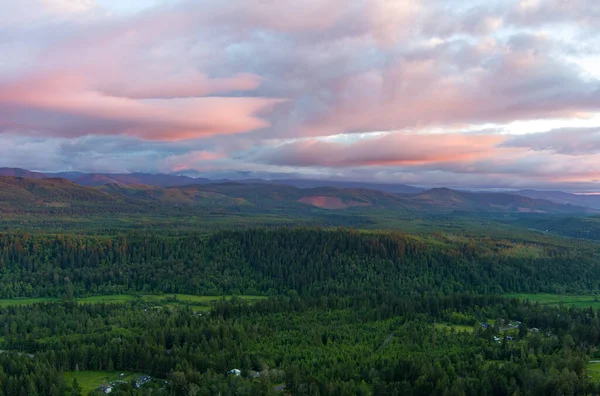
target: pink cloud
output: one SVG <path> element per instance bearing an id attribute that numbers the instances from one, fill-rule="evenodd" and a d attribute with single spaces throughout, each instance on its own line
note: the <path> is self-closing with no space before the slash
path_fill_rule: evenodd
<path id="1" fill-rule="evenodd" d="M 41 74 L 0 87 L 0 107 L 1 123 L 5 130 L 19 130 L 23 132 L 50 130 L 44 134 L 56 136 L 80 136 L 93 134 L 138 136 L 143 139 L 177 141 L 221 134 L 235 134 L 266 127 L 270 124 L 257 115 L 267 111 L 282 100 L 256 97 L 213 97 L 139 100 L 105 94 L 92 88 L 81 70 L 79 74 L 71 73 Z M 150 93 L 154 87 L 150 87 L 145 93 Z M 176 92 L 167 90 L 168 95 Z"/>
<path id="2" fill-rule="evenodd" d="M 420 57 L 400 59 L 394 65 L 383 70 L 376 69 L 339 79 L 332 88 L 334 101 L 301 127 L 302 134 L 311 136 L 330 135 L 346 132 L 378 131 L 431 126 L 458 126 L 482 123 L 502 123 L 522 119 L 563 118 L 577 118 L 600 110 L 600 92 L 597 81 L 589 81 L 565 64 L 526 49 L 509 51 L 501 56 L 494 55 L 498 49 L 493 47 L 490 60 L 484 65 L 478 63 L 456 66 L 456 59 L 448 58 L 441 50 L 424 54 Z M 477 58 L 485 57 L 490 48 L 471 48 Z"/>
<path id="3" fill-rule="evenodd" d="M 537 151 L 547 151 L 562 154 L 577 156 L 600 153 L 600 128 L 566 128 L 531 134 L 516 136 L 503 143 L 507 147 L 520 147 Z"/>
<path id="4" fill-rule="evenodd" d="M 427 14 L 427 10 L 420 0 L 404 1 L 373 0 L 368 3 L 366 14 L 368 15 L 368 30 L 373 37 L 381 44 L 385 46 L 392 46 L 402 39 L 412 36 L 415 31 L 419 21 Z"/>
<path id="5" fill-rule="evenodd" d="M 583 116 L 600 110 L 600 82 L 565 60 L 597 53 L 597 37 L 590 33 L 599 18 L 588 0 L 547 0 L 557 7 L 546 7 L 544 1 L 470 1 L 460 5 L 437 1 L 343 0 L 272 0 L 260 1 L 180 0 L 143 10 L 111 13 L 91 0 L 34 0 L 0 7 L 0 26 L 6 38 L 0 47 L 0 130 L 2 142 L 19 137 L 31 142 L 45 139 L 58 157 L 75 169 L 79 161 L 106 169 L 222 169 L 314 172 L 347 175 L 359 169 L 369 174 L 401 175 L 420 183 L 438 174 L 442 182 L 451 176 L 469 183 L 492 179 L 548 181 L 554 177 L 575 180 L 596 175 L 598 158 L 584 155 L 598 154 L 597 133 L 570 132 L 508 139 L 498 135 L 426 134 L 393 133 L 384 137 L 363 139 L 351 144 L 333 140 L 301 140 L 273 149 L 270 142 L 307 137 L 378 131 L 454 130 L 468 125 Z M 127 148 L 95 153 L 96 143 L 89 143 L 89 151 L 63 150 L 66 141 L 82 140 L 128 142 Z M 561 34 L 548 34 L 558 24 Z M 181 144 L 164 141 L 196 140 Z M 148 146 L 154 156 L 148 160 Z"/>
<path id="6" fill-rule="evenodd" d="M 213 161 L 217 161 L 226 157 L 223 153 L 211 152 L 203 150 L 198 151 L 194 151 L 181 155 L 175 155 L 165 158 L 162 162 L 162 168 L 169 172 L 179 172 L 192 169 L 197 169 Z"/>
<path id="7" fill-rule="evenodd" d="M 99 90 L 108 95 L 136 99 L 160 98 L 162 99 L 188 97 L 198 97 L 227 92 L 255 90 L 260 84 L 261 77 L 250 73 L 241 73 L 228 78 L 210 78 L 204 74 L 193 71 L 180 72 L 182 73 L 170 74 L 166 73 L 162 76 L 151 73 L 146 73 L 142 76 L 131 76 L 126 78 L 123 73 L 107 78 L 107 82 L 97 84 Z"/>
<path id="8" fill-rule="evenodd" d="M 502 136 L 496 135 L 438 134 L 411 134 L 398 132 L 375 138 L 366 138 L 350 144 L 329 141 L 311 140 L 286 144 L 271 150 L 265 154 L 262 159 L 267 163 L 292 166 L 348 167 L 360 166 L 388 166 L 392 165 L 417 166 L 434 163 L 469 161 L 489 155 L 497 149 L 494 147 L 506 139 Z"/>

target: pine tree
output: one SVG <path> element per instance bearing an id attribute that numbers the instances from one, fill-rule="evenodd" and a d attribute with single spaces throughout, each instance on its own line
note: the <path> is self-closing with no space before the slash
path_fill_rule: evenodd
<path id="1" fill-rule="evenodd" d="M 83 389 L 79 383 L 78 382 L 76 378 L 74 378 L 71 387 L 72 388 L 71 395 L 74 396 L 81 396 L 82 394 Z"/>

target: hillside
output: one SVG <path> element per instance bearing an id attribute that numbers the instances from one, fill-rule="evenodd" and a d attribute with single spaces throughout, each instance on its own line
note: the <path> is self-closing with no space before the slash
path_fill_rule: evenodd
<path id="1" fill-rule="evenodd" d="M 392 184 L 376 183 L 362 182 L 344 181 L 328 180 L 278 179 L 269 181 L 263 180 L 258 180 L 255 182 L 262 184 L 266 183 L 271 184 L 287 185 L 302 188 L 331 187 L 350 189 L 364 189 L 375 190 L 395 194 L 414 194 L 422 192 L 424 189 L 403 184 Z"/>
<path id="2" fill-rule="evenodd" d="M 600 325 L 597 309 L 583 304 L 587 300 L 596 307 L 600 269 L 597 243 L 571 249 L 558 245 L 485 238 L 448 238 L 442 235 L 412 236 L 401 233 L 335 229 L 291 228 L 266 230 L 262 229 L 170 236 L 145 231 L 108 236 L 65 234 L 0 234 L 0 317 L 5 325 L 0 342 L 0 366 L 6 371 L 26 370 L 29 377 L 17 376 L 0 383 L 2 395 L 78 394 L 79 381 L 96 390 L 107 375 L 117 379 L 122 372 L 131 381 L 132 371 L 157 379 L 136 388 L 127 383 L 114 381 L 112 394 L 143 395 L 217 394 L 215 388 L 228 395 L 494 395 L 572 395 L 599 394 L 600 387 L 588 362 L 597 359 Z M 590 292 L 590 296 L 577 296 L 579 307 L 563 305 L 561 294 Z M 555 299 L 557 306 L 518 300 L 512 296 Z M 56 383 L 50 386 L 65 392 L 17 391 L 21 389 L 48 389 L 45 378 Z M 89 395 L 105 395 L 105 387 Z M 240 376 L 228 374 L 236 367 Z"/>
<path id="3" fill-rule="evenodd" d="M 51 207 L 68 207 L 75 203 L 84 203 L 98 205 L 118 202 L 118 197 L 98 190 L 84 187 L 76 184 L 65 179 L 34 179 L 18 177 L 0 176 L 0 204 L 4 208 Z"/>
<path id="4" fill-rule="evenodd" d="M 481 212 L 576 214 L 587 214 L 589 209 L 571 205 L 564 205 L 545 200 L 536 199 L 510 194 L 473 193 L 440 188 L 413 195 L 397 195 L 369 189 L 345 189 L 334 187 L 301 188 L 271 184 L 253 184 L 227 183 L 170 187 L 166 188 L 141 184 L 110 183 L 99 187 L 85 187 L 64 179 L 31 179 L 1 175 L 0 204 L 5 212 L 27 209 L 53 208 L 66 207 L 70 208 L 85 207 L 85 211 L 97 209 L 104 212 L 109 205 L 111 211 L 130 212 L 149 211 L 167 214 L 174 208 L 193 211 L 197 210 L 244 211 L 271 213 L 275 211 L 292 215 L 302 212 L 310 214 L 311 208 L 339 211 L 354 209 L 367 213 L 372 210 L 422 212 L 449 212 L 456 211 Z"/>
<path id="5" fill-rule="evenodd" d="M 258 205 L 273 205 L 292 204 L 296 206 L 300 204 L 308 205 L 324 209 L 345 209 L 355 207 L 384 208 L 391 208 L 403 206 L 401 199 L 394 195 L 379 191 L 362 189 L 345 189 L 333 187 L 299 188 L 291 186 L 252 184 L 224 183 L 204 186 L 184 187 L 179 189 L 187 190 L 195 188 L 202 191 L 208 191 L 233 197 L 240 198 Z"/>
<path id="6" fill-rule="evenodd" d="M 435 188 L 410 197 L 411 201 L 425 204 L 431 207 L 457 210 L 476 211 L 503 212 L 530 213 L 558 213 L 563 214 L 592 212 L 582 207 L 569 204 L 561 204 L 544 199 L 531 198 L 514 194 L 502 193 L 479 193 L 453 190 L 446 188 Z"/>
<path id="7" fill-rule="evenodd" d="M 4 167 L 0 169 L 0 176 L 23 177 L 33 179 L 42 179 L 49 178 L 49 176 L 43 173 L 30 171 L 28 170 L 17 168 L 10 168 Z"/>
<path id="8" fill-rule="evenodd" d="M 279 179 L 269 180 L 253 178 L 236 180 L 220 179 L 215 180 L 201 177 L 193 177 L 170 174 L 130 173 L 94 173 L 72 172 L 47 173 L 33 172 L 18 168 L 0 168 L 0 176 L 13 176 L 39 179 L 52 178 L 63 178 L 84 186 L 98 187 L 110 184 L 135 185 L 145 185 L 163 187 L 172 187 L 192 185 L 218 184 L 225 183 L 273 185 L 282 185 L 300 188 L 333 187 L 351 189 L 366 189 L 382 191 L 395 194 L 414 194 L 424 191 L 420 188 L 401 184 L 370 183 L 365 182 L 298 179 Z"/>
<path id="9" fill-rule="evenodd" d="M 100 186 L 117 183 L 127 185 L 146 185 L 164 187 L 179 186 L 197 183 L 209 183 L 210 179 L 195 179 L 190 177 L 184 176 L 139 173 L 123 174 L 112 174 L 93 173 L 89 174 L 80 174 L 73 177 L 65 176 L 69 179 L 78 184 L 85 186 Z M 63 174 L 57 174 L 57 176 L 63 177 Z"/>
<path id="10" fill-rule="evenodd" d="M 229 206 L 236 206 L 244 203 L 244 199 L 228 196 L 228 195 L 217 191 L 213 191 L 210 187 L 193 186 L 188 186 L 165 188 L 150 185 L 134 184 L 111 183 L 97 188 L 108 193 L 120 195 L 145 202 L 153 202 L 164 205 L 175 206 L 204 206 L 208 205 Z"/>
<path id="11" fill-rule="evenodd" d="M 584 195 L 574 194 L 558 191 L 547 191 L 525 190 L 515 191 L 514 194 L 535 199 L 543 199 L 562 204 L 568 204 L 586 207 L 594 209 L 600 209 L 600 195 Z"/>
<path id="12" fill-rule="evenodd" d="M 155 234 L 137 233 L 106 238 L 73 235 L 66 238 L 54 236 L 15 237 L 0 232 L 0 251 L 6 251 L 11 264 L 0 268 L 0 297 L 36 297 L 60 295 L 66 291 L 64 282 L 56 283 L 52 276 L 58 266 L 62 277 L 68 277 L 79 297 L 100 291 L 104 294 L 135 288 L 131 291 L 151 290 L 155 292 L 205 294 L 216 288 L 217 293 L 232 294 L 241 291 L 248 294 L 268 293 L 271 289 L 283 294 L 292 288 L 299 293 L 309 295 L 335 290 L 344 294 L 385 292 L 395 295 L 409 295 L 416 289 L 457 293 L 474 292 L 486 294 L 509 292 L 567 292 L 596 290 L 600 269 L 598 245 L 583 245 L 576 251 L 561 246 L 479 238 L 475 240 L 419 237 L 396 233 L 306 229 L 288 229 L 229 231 L 213 233 L 207 238 L 196 235 L 171 238 Z M 22 262 L 37 262 L 36 268 L 22 267 Z M 20 253 L 16 245 L 21 245 L 23 249 Z M 110 271 L 119 268 L 119 274 Z"/>

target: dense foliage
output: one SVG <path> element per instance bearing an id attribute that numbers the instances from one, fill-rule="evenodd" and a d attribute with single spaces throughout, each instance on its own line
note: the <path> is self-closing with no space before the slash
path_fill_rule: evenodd
<path id="1" fill-rule="evenodd" d="M 200 315 L 188 309 L 153 308 L 141 302 L 123 305 L 38 304 L 33 306 L 3 308 L 0 313 L 6 348 L 22 352 L 19 365 L 43 364 L 43 370 L 18 377 L 13 382 L 28 386 L 33 381 L 37 389 L 65 388 L 58 376 L 48 384 L 43 374 L 66 370 L 142 370 L 171 382 L 156 394 L 216 394 L 219 390 L 228 394 L 272 394 L 277 383 L 284 382 L 291 394 L 306 395 L 322 394 L 345 395 L 369 394 L 436 395 L 496 395 L 517 393 L 547 395 L 579 394 L 596 391 L 595 385 L 586 380 L 585 369 L 588 356 L 599 342 L 600 324 L 597 311 L 542 307 L 499 298 L 447 298 L 419 304 L 421 313 L 411 312 L 404 307 L 374 305 L 351 298 L 300 299 L 295 297 L 281 297 L 258 302 L 252 305 L 236 301 L 219 303 L 210 315 Z M 474 333 L 437 330 L 432 321 L 457 316 L 474 319 L 495 318 L 498 323 L 504 318 L 519 319 L 528 325 L 543 328 L 544 333 L 519 332 L 513 341 L 495 342 L 492 337 L 497 328 L 484 329 L 476 326 Z M 239 368 L 243 374 L 238 380 L 228 379 L 227 372 L 232 368 Z M 261 372 L 260 380 L 251 381 L 243 379 L 252 371 Z"/>
<path id="2" fill-rule="evenodd" d="M 327 231 L 312 229 L 254 230 L 215 233 L 209 237 L 193 236 L 173 238 L 154 235 L 126 235 L 115 237 L 0 235 L 0 297 L 9 298 L 28 296 L 75 296 L 132 292 L 153 292 L 205 294 L 277 294 L 293 290 L 303 295 L 358 294 L 394 293 L 400 295 L 439 292 L 445 293 L 566 292 L 597 290 L 600 276 L 600 262 L 597 251 L 581 249 L 572 250 L 554 246 L 530 246 L 486 239 L 457 241 L 420 239 L 396 233 L 369 233 L 347 230 Z"/>
<path id="3" fill-rule="evenodd" d="M 597 292 L 600 275 L 600 258 L 596 245 L 575 242 L 559 245 L 530 241 L 436 235 L 412 236 L 400 233 L 298 228 L 290 229 L 222 231 L 207 235 L 172 236 L 136 233 L 113 236 L 8 233 L 0 234 L 0 298 L 59 297 L 65 301 L 28 305 L 0 304 L 0 395 L 81 395 L 78 384 L 64 381 L 63 373 L 90 370 L 141 372 L 164 381 L 152 387 L 116 386 L 115 395 L 252 395 L 285 392 L 295 395 L 567 395 L 598 394 L 598 384 L 588 376 L 587 365 L 600 343 L 600 314 L 599 310 L 544 306 L 501 296 L 508 292 Z M 123 293 L 185 293 L 201 295 L 250 294 L 270 297 L 250 302 L 237 299 L 218 301 L 210 311 L 194 311 L 194 307 L 140 299 L 119 304 L 73 302 L 76 296 Z M 234 368 L 241 370 L 240 377 L 227 373 Z"/>

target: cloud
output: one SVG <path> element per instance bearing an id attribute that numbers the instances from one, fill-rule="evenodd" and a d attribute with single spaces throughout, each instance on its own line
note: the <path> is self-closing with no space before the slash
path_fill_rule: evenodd
<path id="1" fill-rule="evenodd" d="M 503 143 L 507 147 L 516 147 L 527 148 L 536 151 L 550 151 L 556 153 L 575 156 L 600 153 L 600 128 L 564 128 L 540 133 L 516 136 Z"/>
<path id="2" fill-rule="evenodd" d="M 380 137 L 363 139 L 349 144 L 329 141 L 322 141 L 313 139 L 284 145 L 263 153 L 261 160 L 271 164 L 294 166 L 350 167 L 357 166 L 378 166 L 401 165 L 407 166 L 470 160 L 487 155 L 494 150 L 494 146 L 505 139 L 500 135 L 426 134 L 393 133 Z"/>
<path id="3" fill-rule="evenodd" d="M 13 28 L 24 30 L 24 26 L 33 26 L 38 27 L 42 25 L 58 23 L 88 16 L 98 11 L 95 2 L 91 0 L 24 0 L 22 1 L 8 1 L 0 3 L 0 29 Z"/>
<path id="4" fill-rule="evenodd" d="M 387 130 L 406 128 L 509 122 L 513 120 L 573 117 L 600 111 L 600 81 L 588 78 L 577 67 L 538 51 L 534 44 L 544 40 L 531 40 L 528 44 L 515 45 L 497 44 L 488 49 L 474 46 L 468 42 L 457 42 L 436 46 L 432 49 L 406 55 L 394 61 L 392 65 L 383 69 L 374 69 L 339 79 L 329 92 L 333 98 L 323 110 L 302 126 L 303 133 L 310 135 L 324 135 L 348 132 Z"/>
<path id="5" fill-rule="evenodd" d="M 72 171 L 117 173 L 124 172 L 172 173 L 204 166 L 226 160 L 227 155 L 202 141 L 169 142 L 155 141 L 141 141 L 137 138 L 118 136 L 88 136 L 73 138 L 54 138 L 23 136 L 0 134 L 0 167 L 18 167 L 46 172 Z"/>
<path id="6" fill-rule="evenodd" d="M 75 14 L 89 11 L 97 7 L 93 0 L 41 0 L 42 5 L 49 11 L 61 14 Z"/>
<path id="7" fill-rule="evenodd" d="M 226 156 L 222 153 L 219 153 L 202 150 L 200 151 L 194 151 L 186 153 L 182 155 L 174 155 L 166 157 L 161 164 L 161 168 L 170 173 L 197 169 L 207 164 L 224 158 Z"/>
<path id="8" fill-rule="evenodd" d="M 560 24 L 573 26 L 574 21 L 581 26 L 595 28 L 600 20 L 600 8 L 596 2 L 592 2 L 585 0 L 571 0 L 567 1 L 559 0 L 521 0 L 516 2 L 516 6 L 511 8 L 508 13 L 509 18 L 515 24 L 526 26 L 553 25 Z"/>
<path id="9" fill-rule="evenodd" d="M 276 99 L 263 98 L 225 97 L 213 97 L 139 100 L 105 94 L 92 89 L 83 74 L 64 73 L 51 75 L 43 74 L 0 87 L 0 127 L 6 131 L 18 131 L 22 133 L 36 134 L 40 131 L 45 135 L 67 137 L 90 135 L 129 135 L 151 140 L 183 140 L 218 134 L 233 134 L 269 126 L 267 122 L 258 118 L 256 114 L 267 110 L 281 101 Z"/>
<path id="10" fill-rule="evenodd" d="M 140 77 L 136 76 L 124 81 L 122 76 L 117 76 L 106 82 L 97 85 L 100 91 L 111 96 L 135 99 L 164 99 L 208 96 L 219 93 L 227 93 L 237 91 L 250 91 L 255 89 L 260 85 L 261 77 L 248 73 L 235 75 L 227 78 L 210 78 L 204 74 L 193 71 L 185 71 L 175 74 L 168 74 L 163 78 L 159 75 L 148 73 Z"/>
<path id="11" fill-rule="evenodd" d="M 0 5 L 0 128 L 0 155 L 5 164 L 53 169 L 168 171 L 202 171 L 213 174 L 243 172 L 306 175 L 421 183 L 432 181 L 470 185 L 569 185 L 591 183 L 597 179 L 598 126 L 591 122 L 600 111 L 600 84 L 594 61 L 598 54 L 600 12 L 594 2 L 551 0 L 424 0 L 402 1 L 376 0 L 274 0 L 246 1 L 190 0 L 121 2 L 100 0 L 30 0 Z M 569 129 L 514 136 L 494 132 L 475 134 L 458 131 L 490 129 L 515 131 L 515 125 L 543 121 L 547 125 L 558 119 Z M 589 129 L 572 129 L 576 120 L 590 119 Z M 42 158 L 17 159 L 14 153 L 24 155 L 28 150 Z M 388 132 L 375 138 L 369 132 Z"/>
<path id="12" fill-rule="evenodd" d="M 193 22 L 181 7 L 170 8 L 164 16 L 158 11 L 150 11 L 134 16 L 132 20 L 99 17 L 86 26 L 69 21 L 57 28 L 72 31 L 70 37 L 60 37 L 58 42 L 45 46 L 34 58 L 25 59 L 31 65 L 12 69 L 12 73 L 0 73 L 0 133 L 12 132 L 40 136 L 71 137 L 91 135 L 128 135 L 150 140 L 186 140 L 221 134 L 238 134 L 267 127 L 271 124 L 263 116 L 283 99 L 270 97 L 231 95 L 239 91 L 254 91 L 260 84 L 261 76 L 241 71 L 224 76 L 211 76 L 197 68 L 174 59 L 169 51 L 181 51 L 170 42 L 175 38 L 170 31 L 191 34 L 187 22 Z M 85 11 L 74 3 L 53 0 L 43 3 L 50 15 Z"/>
<path id="13" fill-rule="evenodd" d="M 533 151 L 526 145 L 512 144 L 522 137 L 482 132 L 478 133 L 411 134 L 407 133 L 391 133 L 383 136 L 362 138 L 348 143 L 338 141 L 310 139 L 286 144 L 264 150 L 255 160 L 269 164 L 311 170 L 316 173 L 330 169 L 339 169 L 343 175 L 357 179 L 385 182 L 411 183 L 424 186 L 446 186 L 460 188 L 540 188 L 595 189 L 594 184 L 600 182 L 600 153 L 590 151 L 582 152 L 575 158 L 570 154 L 547 151 Z"/>

